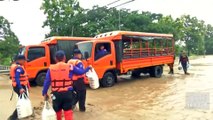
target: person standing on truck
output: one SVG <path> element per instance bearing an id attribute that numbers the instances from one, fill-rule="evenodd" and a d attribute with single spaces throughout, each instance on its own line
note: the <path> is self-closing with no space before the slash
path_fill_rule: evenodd
<path id="1" fill-rule="evenodd" d="M 16 58 L 15 62 L 11 65 L 10 72 L 10 78 L 12 81 L 12 85 L 13 89 L 16 93 L 19 96 L 27 91 L 30 87 L 27 75 L 27 73 L 23 66 L 25 62 L 26 61 L 25 56 L 21 55 L 18 55 Z M 8 119 L 9 120 L 16 120 L 18 119 L 17 110 L 16 108 L 15 110 L 12 114 Z M 27 92 L 26 95 L 28 95 Z"/>
<path id="2" fill-rule="evenodd" d="M 75 93 L 76 91 L 76 96 L 73 102 L 73 109 L 74 109 L 77 103 L 78 101 L 79 103 L 79 109 L 81 112 L 85 112 L 86 110 L 85 104 L 86 100 L 86 86 L 84 82 L 86 77 L 84 73 L 83 75 L 74 75 L 73 78 L 73 86 Z M 74 58 L 69 60 L 68 63 L 69 64 L 76 66 L 81 69 L 84 69 L 84 66 L 81 60 L 82 58 L 82 54 L 80 50 L 79 49 L 75 49 L 74 52 Z"/>
<path id="3" fill-rule="evenodd" d="M 104 45 L 101 45 L 99 48 L 99 49 L 96 54 L 95 57 L 96 60 L 108 54 L 107 50 L 105 49 Z"/>
<path id="4" fill-rule="evenodd" d="M 185 51 L 184 50 L 180 56 L 179 61 L 179 65 L 181 63 L 183 69 L 185 74 L 188 75 L 190 74 L 187 72 L 187 67 L 189 63 L 189 61 L 188 56 L 187 56 Z"/>
<path id="5" fill-rule="evenodd" d="M 55 56 L 56 62 L 56 64 L 50 66 L 48 71 L 47 72 L 42 93 L 42 94 L 46 100 L 48 98 L 47 91 L 48 93 L 49 86 L 51 86 L 52 92 L 53 109 L 55 110 L 57 116 L 57 120 L 62 120 L 62 111 L 63 109 L 64 113 L 65 120 L 73 120 L 72 102 L 73 96 L 72 98 L 73 87 L 73 83 L 72 79 L 74 75 L 81 75 L 86 73 L 92 67 L 88 67 L 85 69 L 79 69 L 78 67 L 65 63 L 66 59 L 64 51 L 58 50 L 60 51 L 57 51 Z"/>

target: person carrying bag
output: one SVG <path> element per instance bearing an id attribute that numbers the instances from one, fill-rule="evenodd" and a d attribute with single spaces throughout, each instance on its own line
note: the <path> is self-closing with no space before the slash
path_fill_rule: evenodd
<path id="1" fill-rule="evenodd" d="M 18 99 L 17 106 L 16 104 L 17 114 L 19 119 L 27 117 L 31 115 L 32 115 L 33 111 L 32 112 L 32 107 L 31 102 L 27 94 L 28 93 L 24 93 L 20 95 Z"/>
<path id="2" fill-rule="evenodd" d="M 61 50 L 57 51 L 55 56 L 56 64 L 50 66 L 47 72 L 46 77 L 44 83 L 42 94 L 44 97 L 45 98 L 49 97 L 47 93 L 49 88 L 51 85 L 51 95 L 53 106 L 53 108 L 56 113 L 57 120 L 62 120 L 62 112 L 64 112 L 64 116 L 65 120 L 73 120 L 72 102 L 73 98 L 72 94 L 73 92 L 73 88 L 72 79 L 74 74 L 76 74 L 80 75 L 84 74 L 92 68 L 88 67 L 85 69 L 80 69 L 72 65 L 65 63 L 66 59 L 64 51 Z"/>
<path id="3" fill-rule="evenodd" d="M 18 95 L 19 99 L 17 104 L 17 108 L 19 108 L 21 107 L 21 110 L 23 105 L 24 107 L 25 103 L 24 104 L 20 104 L 20 102 L 24 100 L 28 101 L 29 105 L 31 104 L 29 99 L 28 96 L 28 88 L 30 88 L 29 82 L 28 80 L 27 73 L 23 66 L 25 62 L 26 61 L 25 56 L 21 55 L 18 55 L 15 62 L 11 65 L 10 72 L 10 79 L 12 80 L 12 84 L 13 90 Z M 17 120 L 17 119 L 22 117 L 19 115 L 23 113 L 18 113 L 16 108 L 15 110 L 12 114 L 8 119 L 9 120 Z M 30 116 L 32 113 L 30 112 L 26 115 Z"/>
<path id="4" fill-rule="evenodd" d="M 48 101 L 49 98 L 47 97 L 44 102 L 44 106 L 42 112 L 42 120 L 56 120 L 56 114 L 54 110 Z"/>

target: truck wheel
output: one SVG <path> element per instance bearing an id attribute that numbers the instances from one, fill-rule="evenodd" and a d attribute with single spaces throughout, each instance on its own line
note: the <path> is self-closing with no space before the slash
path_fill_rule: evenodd
<path id="1" fill-rule="evenodd" d="M 103 77 L 101 81 L 101 85 L 104 87 L 110 87 L 114 85 L 115 83 L 115 78 L 114 74 L 110 72 L 106 72 Z"/>
<path id="2" fill-rule="evenodd" d="M 41 73 L 40 72 L 36 78 L 36 84 L 39 86 L 43 86 L 46 75 L 46 73 L 44 72 Z"/>
<path id="3" fill-rule="evenodd" d="M 150 72 L 150 76 L 153 77 L 160 78 L 162 75 L 163 71 L 163 67 L 161 66 L 156 66 L 152 68 Z"/>
<path id="4" fill-rule="evenodd" d="M 140 77 L 141 72 L 139 71 L 132 71 L 131 77 L 136 78 Z"/>

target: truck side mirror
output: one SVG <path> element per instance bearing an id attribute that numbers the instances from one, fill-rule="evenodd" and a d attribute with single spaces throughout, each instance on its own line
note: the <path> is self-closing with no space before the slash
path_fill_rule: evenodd
<path id="1" fill-rule="evenodd" d="M 88 59 L 89 57 L 89 53 L 86 51 L 85 53 L 84 51 L 84 55 L 85 59 Z"/>

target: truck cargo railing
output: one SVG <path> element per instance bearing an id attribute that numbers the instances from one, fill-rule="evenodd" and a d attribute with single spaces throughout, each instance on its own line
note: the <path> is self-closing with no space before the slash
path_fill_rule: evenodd
<path id="1" fill-rule="evenodd" d="M 161 56 L 170 55 L 174 53 L 174 51 L 173 47 L 169 47 L 167 48 L 146 48 L 130 49 L 124 49 L 123 53 L 123 57 L 124 59 L 133 58 L 140 58 L 154 56 Z"/>

